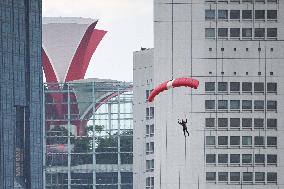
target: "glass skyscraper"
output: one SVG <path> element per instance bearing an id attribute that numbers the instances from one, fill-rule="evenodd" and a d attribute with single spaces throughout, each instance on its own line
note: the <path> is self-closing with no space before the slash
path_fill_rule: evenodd
<path id="1" fill-rule="evenodd" d="M 7 189 L 17 188 L 26 189 L 36 189 L 43 188 L 43 178 L 42 123 L 42 73 L 41 50 L 41 8 L 42 4 L 41 0 L 0 0 L 0 18 L 1 22 L 0 27 L 0 118 L 0 189 Z"/>

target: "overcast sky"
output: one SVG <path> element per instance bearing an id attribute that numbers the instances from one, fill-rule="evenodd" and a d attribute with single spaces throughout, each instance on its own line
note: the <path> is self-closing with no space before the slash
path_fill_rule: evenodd
<path id="1" fill-rule="evenodd" d="M 125 81 L 132 81 L 133 51 L 140 50 L 141 46 L 148 48 L 153 47 L 153 0 L 43 0 L 43 17 L 56 17 L 60 16 L 65 17 L 84 17 L 88 18 L 99 19 L 98 25 L 95 28 L 105 30 L 108 32 L 101 42 L 93 56 L 86 74 L 85 78 L 94 78 L 92 77 L 115 79 Z"/>

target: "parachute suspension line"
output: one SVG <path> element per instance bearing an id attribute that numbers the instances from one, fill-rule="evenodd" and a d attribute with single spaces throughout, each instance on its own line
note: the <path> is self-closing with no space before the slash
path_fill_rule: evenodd
<path id="1" fill-rule="evenodd" d="M 171 9 L 172 13 L 171 18 L 172 16 L 171 21 L 171 31 L 172 29 L 171 38 L 171 77 L 172 75 L 171 79 L 173 80 L 173 73 L 174 65 L 173 67 L 174 59 L 174 38 L 173 40 L 174 36 L 174 1 L 172 0 L 171 7 L 172 5 Z"/>
<path id="2" fill-rule="evenodd" d="M 181 188 L 181 183 L 180 170 L 179 172 L 179 179 L 178 177 L 179 181 L 179 189 Z"/>

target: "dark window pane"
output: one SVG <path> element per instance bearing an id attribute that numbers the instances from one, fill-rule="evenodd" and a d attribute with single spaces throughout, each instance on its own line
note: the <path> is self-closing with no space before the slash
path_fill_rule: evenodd
<path id="1" fill-rule="evenodd" d="M 258 182 L 264 182 L 265 180 L 265 173 L 263 172 L 255 172 L 255 181 Z"/>
<path id="2" fill-rule="evenodd" d="M 267 101 L 267 109 L 270 110 L 277 110 L 277 101 Z"/>
<path id="3" fill-rule="evenodd" d="M 233 128 L 240 128 L 240 118 L 230 118 L 230 127 Z"/>
<path id="4" fill-rule="evenodd" d="M 215 145 L 215 136 L 206 136 L 206 145 Z"/>
<path id="5" fill-rule="evenodd" d="M 218 181 L 228 181 L 228 172 L 219 172 L 218 175 Z"/>
<path id="6" fill-rule="evenodd" d="M 252 126 L 252 118 L 242 118 L 242 127 L 245 128 L 251 128 Z"/>
<path id="7" fill-rule="evenodd" d="M 235 37 L 239 38 L 240 36 L 240 28 L 230 28 L 230 37 Z"/>
<path id="8" fill-rule="evenodd" d="M 215 28 L 205 28 L 205 37 L 208 38 L 215 38 Z"/>
<path id="9" fill-rule="evenodd" d="M 206 172 L 206 181 L 215 181 L 216 179 L 216 173 L 214 172 Z"/>
<path id="10" fill-rule="evenodd" d="M 218 91 L 221 92 L 227 92 L 228 90 L 228 86 L 227 82 L 218 82 Z"/>
<path id="11" fill-rule="evenodd" d="M 218 154 L 218 163 L 223 164 L 221 163 L 225 164 L 228 163 L 228 154 Z"/>
<path id="12" fill-rule="evenodd" d="M 240 180 L 240 172 L 230 172 L 230 181 L 235 182 L 239 182 Z"/>
<path id="13" fill-rule="evenodd" d="M 255 37 L 258 38 L 264 38 L 265 36 L 265 28 L 255 28 Z"/>
<path id="14" fill-rule="evenodd" d="M 206 127 L 211 127 L 209 128 L 214 127 L 215 127 L 215 118 L 207 118 L 206 117 L 205 122 Z"/>
<path id="15" fill-rule="evenodd" d="M 240 101 L 238 100 L 231 100 L 230 103 L 230 109 L 233 110 L 239 110 L 240 108 Z"/>
<path id="16" fill-rule="evenodd" d="M 270 146 L 277 146 L 277 137 L 273 137 L 269 136 L 267 138 L 267 145 Z"/>
<path id="17" fill-rule="evenodd" d="M 213 109 L 215 109 L 215 100 L 206 100 L 205 103 L 205 109 L 215 110 Z"/>
<path id="18" fill-rule="evenodd" d="M 251 92 L 252 90 L 252 83 L 250 82 L 243 82 L 242 85 L 242 91 L 245 92 Z"/>
<path id="19" fill-rule="evenodd" d="M 206 163 L 216 163 L 216 155 L 214 154 L 206 154 Z"/>
<path id="20" fill-rule="evenodd" d="M 205 82 L 205 91 L 208 92 L 215 92 L 215 82 Z"/>
<path id="21" fill-rule="evenodd" d="M 239 92 L 240 90 L 240 83 L 238 82 L 230 82 L 230 91 L 233 92 Z"/>
<path id="22" fill-rule="evenodd" d="M 242 157 L 242 163 L 245 164 L 251 164 L 252 162 L 252 154 L 243 154 Z"/>
<path id="23" fill-rule="evenodd" d="M 222 37 L 227 38 L 228 36 L 228 28 L 218 28 L 218 37 Z"/>
<path id="24" fill-rule="evenodd" d="M 257 82 L 255 83 L 254 84 L 254 91 L 257 92 L 264 92 L 264 83 L 262 82 Z"/>
<path id="25" fill-rule="evenodd" d="M 276 129 L 277 127 L 277 119 L 267 119 L 267 128 L 272 129 Z"/>
<path id="26" fill-rule="evenodd" d="M 254 142 L 255 146 L 264 146 L 264 137 L 262 136 L 255 136 L 254 138 Z"/>
<path id="27" fill-rule="evenodd" d="M 228 136 L 218 136 L 218 145 L 228 145 Z"/>
<path id="28" fill-rule="evenodd" d="M 215 10 L 205 10 L 205 19 L 210 20 L 211 19 L 215 19 Z"/>
<path id="29" fill-rule="evenodd" d="M 277 92 L 277 83 L 267 83 L 267 92 L 268 92 L 272 93 Z"/>
<path id="30" fill-rule="evenodd" d="M 263 154 L 255 154 L 255 163 L 258 164 L 264 164 L 265 162 L 265 155 Z"/>
<path id="31" fill-rule="evenodd" d="M 228 10 L 218 10 L 218 19 L 228 19 Z"/>
<path id="32" fill-rule="evenodd" d="M 276 38 L 277 36 L 277 28 L 267 28 L 267 37 L 270 38 Z"/>
<path id="33" fill-rule="evenodd" d="M 218 100 L 218 109 L 220 110 L 224 110 L 228 109 L 228 101 L 226 100 Z"/>
<path id="34" fill-rule="evenodd" d="M 251 38 L 252 36 L 252 28 L 242 28 L 242 37 L 247 38 Z"/>
<path id="35" fill-rule="evenodd" d="M 252 144 L 252 137 L 250 136 L 243 136 L 242 139 L 242 145 L 245 146 L 251 146 Z"/>
<path id="36" fill-rule="evenodd" d="M 264 128 L 264 119 L 260 118 L 255 118 L 254 121 L 254 128 L 258 129 L 259 128 Z"/>
<path id="37" fill-rule="evenodd" d="M 250 100 L 242 100 L 242 109 L 245 110 L 251 110 L 252 108 L 252 101 Z"/>
<path id="38" fill-rule="evenodd" d="M 240 19 L 240 10 L 230 10 L 230 19 Z"/>
<path id="39" fill-rule="evenodd" d="M 252 10 L 242 10 L 242 18 L 245 19 L 252 19 Z"/>
<path id="40" fill-rule="evenodd" d="M 243 172 L 243 181 L 245 182 L 249 182 L 253 180 L 253 173 L 251 172 Z"/>
<path id="41" fill-rule="evenodd" d="M 218 118 L 218 127 L 225 128 L 229 127 L 228 126 L 228 119 L 226 118 Z"/>
<path id="42" fill-rule="evenodd" d="M 255 10 L 255 19 L 265 19 L 265 10 Z"/>
<path id="43" fill-rule="evenodd" d="M 239 146 L 240 144 L 240 136 L 230 136 L 230 145 L 235 145 Z"/>
<path id="44" fill-rule="evenodd" d="M 270 164 L 277 164 L 277 155 L 273 154 L 268 154 L 267 157 L 267 163 Z"/>
<path id="45" fill-rule="evenodd" d="M 237 164 L 241 163 L 240 162 L 240 154 L 231 154 L 230 157 L 230 163 Z"/>
<path id="46" fill-rule="evenodd" d="M 267 175 L 267 182 L 277 182 L 277 173 L 275 172 L 268 172 Z"/>
<path id="47" fill-rule="evenodd" d="M 277 10 L 267 10 L 267 19 L 273 19 L 273 20 L 277 19 Z"/>
<path id="48" fill-rule="evenodd" d="M 254 103 L 254 109 L 257 110 L 264 110 L 264 101 L 262 100 L 255 100 Z"/>

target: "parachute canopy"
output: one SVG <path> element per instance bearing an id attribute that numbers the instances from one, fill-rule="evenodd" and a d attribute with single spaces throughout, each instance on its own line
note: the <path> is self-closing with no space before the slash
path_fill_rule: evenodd
<path id="1" fill-rule="evenodd" d="M 199 81 L 195 79 L 189 78 L 177 78 L 172 80 L 164 82 L 156 87 L 150 94 L 147 101 L 152 102 L 157 95 L 162 92 L 171 88 L 179 87 L 183 86 L 186 87 L 190 87 L 196 89 L 197 89 L 199 85 Z"/>

